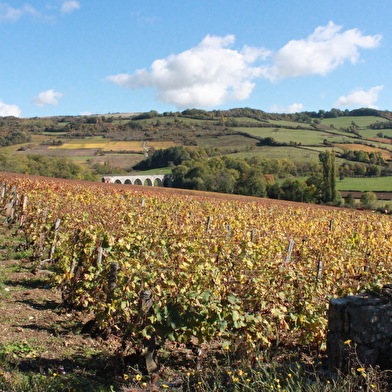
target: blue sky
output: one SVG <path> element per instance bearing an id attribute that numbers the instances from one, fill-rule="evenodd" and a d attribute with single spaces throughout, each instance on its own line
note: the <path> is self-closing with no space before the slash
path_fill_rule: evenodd
<path id="1" fill-rule="evenodd" d="M 163 0 L 114 0 L 110 1 L 88 0 L 30 0 L 4 2 L 0 1 L 0 116 L 14 115 L 22 117 L 140 112 L 155 110 L 160 112 L 183 110 L 187 108 L 218 109 L 249 107 L 271 112 L 287 112 L 329 110 L 334 107 L 342 110 L 363 107 L 374 107 L 384 110 L 392 110 L 392 80 L 391 76 L 392 50 L 392 0 L 289 0 L 199 0 L 195 1 Z"/>

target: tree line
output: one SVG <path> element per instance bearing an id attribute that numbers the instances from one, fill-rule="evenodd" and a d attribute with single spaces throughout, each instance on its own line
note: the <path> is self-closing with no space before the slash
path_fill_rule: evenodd
<path id="1" fill-rule="evenodd" d="M 87 169 L 63 157 L 51 157 L 39 155 L 13 155 L 2 153 L 0 156 L 0 165 L 1 171 L 25 174 L 36 175 L 59 178 L 92 181 L 97 181 L 97 177 Z"/>
<path id="2" fill-rule="evenodd" d="M 233 158 L 229 156 L 215 156 L 213 150 L 198 148 L 191 150 L 181 147 L 172 147 L 165 150 L 157 150 L 145 160 L 135 165 L 132 169 L 143 170 L 172 166 L 173 186 L 180 188 L 214 192 L 238 194 L 251 196 L 264 197 L 312 203 L 326 203 L 339 204 L 341 200 L 340 195 L 336 190 L 336 175 L 335 154 L 331 152 L 320 153 L 319 162 L 307 166 L 309 178 L 305 181 L 297 179 L 287 178 L 298 174 L 299 167 L 288 159 L 268 159 L 255 156 L 250 158 Z M 303 174 L 306 166 L 300 168 Z"/>

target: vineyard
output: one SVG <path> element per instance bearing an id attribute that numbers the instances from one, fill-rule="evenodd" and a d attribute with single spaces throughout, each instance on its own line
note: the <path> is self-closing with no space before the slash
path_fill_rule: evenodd
<path id="1" fill-rule="evenodd" d="M 231 350 L 237 347 L 267 347 L 273 344 L 301 345 L 306 344 L 324 348 L 327 329 L 327 312 L 329 299 L 367 289 L 377 290 L 392 280 L 392 222 L 390 217 L 365 212 L 273 202 L 262 199 L 231 198 L 227 196 L 211 198 L 202 193 L 166 192 L 138 187 L 118 187 L 108 184 L 80 183 L 69 181 L 0 174 L 2 203 L 10 229 L 15 230 L 24 237 L 23 247 L 32 250 L 37 270 L 49 266 L 54 271 L 53 282 L 60 291 L 66 308 L 84 310 L 94 315 L 93 328 L 101 334 L 115 334 L 122 338 L 122 347 L 144 347 L 148 369 L 156 371 L 155 344 L 168 340 L 180 343 L 200 344 L 213 341 L 223 349 Z"/>

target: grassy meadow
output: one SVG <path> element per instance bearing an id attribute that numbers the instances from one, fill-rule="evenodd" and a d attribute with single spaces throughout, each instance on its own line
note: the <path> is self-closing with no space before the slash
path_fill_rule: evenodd
<path id="1" fill-rule="evenodd" d="M 383 191 L 392 192 L 392 177 L 386 177 L 364 178 L 348 178 L 348 177 L 341 180 L 337 180 L 336 185 L 338 190 L 344 191 L 352 190 L 364 192 L 367 191 Z"/>
<path id="2" fill-rule="evenodd" d="M 340 143 L 344 141 L 345 137 L 341 135 L 329 133 L 325 131 L 322 131 L 309 128 L 309 130 L 299 129 L 275 128 L 239 128 L 241 131 L 246 132 L 254 136 L 263 138 L 270 137 L 274 138 L 277 142 L 282 143 L 288 143 L 292 142 L 299 143 L 303 145 L 319 145 L 323 144 L 324 140 L 335 143 Z"/>
<path id="3" fill-rule="evenodd" d="M 340 116 L 342 117 L 330 118 L 323 118 L 320 122 L 321 124 L 329 126 L 332 125 L 338 129 L 341 127 L 348 128 L 353 122 L 358 125 L 359 129 L 365 129 L 371 124 L 378 122 L 385 122 L 389 121 L 389 120 L 374 116 Z"/>

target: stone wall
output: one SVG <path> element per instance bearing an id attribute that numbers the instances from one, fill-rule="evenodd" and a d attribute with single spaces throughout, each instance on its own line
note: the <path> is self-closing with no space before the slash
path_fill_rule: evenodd
<path id="1" fill-rule="evenodd" d="M 381 294 L 371 293 L 367 293 L 330 300 L 328 320 L 329 331 L 327 341 L 327 347 L 328 355 L 333 366 L 342 369 L 348 365 L 349 359 L 354 353 L 358 362 L 367 365 L 379 365 L 384 368 L 392 369 L 392 285 L 385 285 Z"/>

